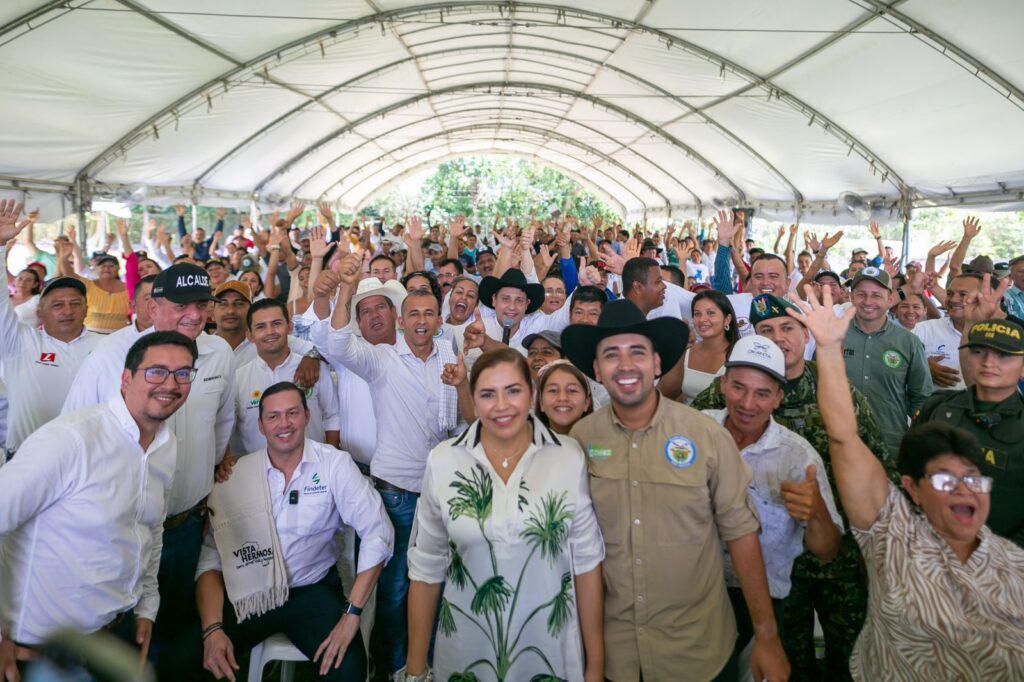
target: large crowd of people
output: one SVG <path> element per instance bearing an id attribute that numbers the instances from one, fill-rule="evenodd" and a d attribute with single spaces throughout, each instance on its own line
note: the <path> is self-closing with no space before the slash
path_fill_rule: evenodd
<path id="1" fill-rule="evenodd" d="M 842 250 L 842 233 L 818 236 L 781 226 L 772 245 L 750 241 L 744 215 L 723 210 L 710 224 L 651 229 L 559 218 L 428 225 L 416 216 L 393 224 L 339 226 L 329 206 L 320 205 L 317 225 L 299 230 L 302 203 L 265 221 L 249 216 L 228 233 L 222 208 L 211 231 L 185 229 L 186 206 L 176 207 L 177 225 L 146 224 L 137 248 L 124 221 L 88 259 L 72 226 L 45 251 L 34 242 L 35 215 L 12 201 L 0 201 L 0 253 L 27 246 L 32 258 L 0 298 L 0 682 L 24 680 L 48 655 L 47 641 L 62 630 L 121 641 L 162 680 L 240 679 L 251 649 L 280 634 L 311 662 L 311 676 L 331 680 L 465 681 L 1024 680 L 1024 254 L 1003 263 L 970 248 L 982 225 L 965 219 L 962 240 L 934 245 L 923 265 L 896 257 L 871 224 L 878 252 Z M 60 665 L 89 679 L 92 661 L 63 655 Z"/>

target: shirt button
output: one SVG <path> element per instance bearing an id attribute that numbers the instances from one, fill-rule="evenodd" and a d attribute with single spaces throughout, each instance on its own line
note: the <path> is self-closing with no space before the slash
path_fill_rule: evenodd
<path id="1" fill-rule="evenodd" d="M 637 595 L 637 601 L 639 602 L 643 602 L 644 600 L 644 596 L 642 595 Z"/>
<path id="2" fill-rule="evenodd" d="M 631 483 L 631 484 L 633 487 L 637 487 L 639 486 L 639 482 L 635 480 L 634 479 Z"/>
<path id="3" fill-rule="evenodd" d="M 642 563 L 642 559 L 640 558 L 636 558 L 635 560 L 635 564 L 637 565 L 641 565 Z"/>
<path id="4" fill-rule="evenodd" d="M 635 519 L 634 521 L 634 525 L 639 526 L 641 523 L 640 519 Z"/>
<path id="5" fill-rule="evenodd" d="M 638 444 L 634 442 L 633 444 L 632 442 L 632 448 L 634 449 L 638 448 Z"/>

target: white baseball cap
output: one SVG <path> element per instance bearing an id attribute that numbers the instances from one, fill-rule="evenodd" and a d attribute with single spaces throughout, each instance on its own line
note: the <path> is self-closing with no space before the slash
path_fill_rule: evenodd
<path id="1" fill-rule="evenodd" d="M 750 367 L 762 370 L 773 378 L 784 384 L 786 382 L 784 353 L 773 341 L 766 337 L 758 335 L 750 335 L 739 339 L 734 345 L 728 359 L 725 364 L 725 368 L 736 367 Z"/>

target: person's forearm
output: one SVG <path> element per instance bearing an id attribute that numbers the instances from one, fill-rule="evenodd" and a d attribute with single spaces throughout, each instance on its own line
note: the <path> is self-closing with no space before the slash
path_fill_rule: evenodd
<path id="1" fill-rule="evenodd" d="M 586 573 L 575 575 L 575 587 L 579 625 L 584 647 L 585 667 L 599 671 L 604 669 L 604 654 L 603 627 L 604 623 L 603 600 L 604 589 L 602 578 L 602 569 L 600 565 Z"/>
<path id="2" fill-rule="evenodd" d="M 351 299 L 353 295 L 352 289 L 343 283 L 339 288 L 339 293 L 331 320 L 331 327 L 334 331 L 342 329 L 349 324 L 350 319 L 349 308 Z M 316 309 L 319 317 L 319 308 Z"/>
<path id="3" fill-rule="evenodd" d="M 453 259 L 458 259 L 460 255 L 458 247 L 459 238 L 453 234 L 451 234 L 448 240 L 447 253 L 447 257 Z"/>
<path id="4" fill-rule="evenodd" d="M 80 274 L 84 272 L 85 268 L 85 261 L 80 246 L 76 243 L 72 242 L 71 249 L 73 267 L 73 271 Z"/>
<path id="5" fill-rule="evenodd" d="M 953 274 L 959 272 L 965 259 L 972 237 L 965 234 L 951 256 L 949 262 L 951 278 Z"/>
<path id="6" fill-rule="evenodd" d="M 264 293 L 267 298 L 274 298 L 278 295 L 277 273 L 281 257 L 280 254 L 280 249 L 275 249 L 271 254 L 268 263 L 267 271 L 264 278 Z"/>
<path id="7" fill-rule="evenodd" d="M 223 575 L 220 571 L 210 570 L 200 575 L 196 581 L 196 595 L 201 627 L 204 629 L 214 624 L 222 621 L 224 602 L 224 588 Z"/>
<path id="8" fill-rule="evenodd" d="M 358 608 L 364 608 L 366 605 L 373 590 L 376 585 L 384 564 L 380 563 L 358 573 L 349 592 L 348 601 L 354 606 Z"/>
<path id="9" fill-rule="evenodd" d="M 408 633 L 407 674 L 418 676 L 426 672 L 429 646 L 441 591 L 441 584 L 431 584 L 413 580 L 409 583 L 408 600 Z"/>
<path id="10" fill-rule="evenodd" d="M 314 299 L 314 285 L 322 270 L 322 257 L 313 257 L 308 278 L 307 279 L 307 290 L 302 292 L 302 298 Z M 298 281 L 298 277 L 296 272 L 295 281 Z"/>
<path id="11" fill-rule="evenodd" d="M 476 417 L 475 408 L 470 389 L 468 379 L 459 384 L 457 388 L 458 404 L 461 417 L 468 424 L 474 423 Z"/>
<path id="12" fill-rule="evenodd" d="M 732 254 L 732 247 L 729 245 L 721 245 L 715 258 L 714 267 L 714 289 L 726 295 L 732 294 L 733 290 L 730 271 L 730 265 Z"/>
<path id="13" fill-rule="evenodd" d="M 183 214 L 177 217 L 176 225 L 179 238 L 186 236 L 187 232 L 185 225 L 185 220 Z"/>
<path id="14" fill-rule="evenodd" d="M 407 244 L 408 248 L 407 255 L 407 260 L 410 267 L 406 269 L 405 273 L 419 272 L 424 270 L 424 263 L 421 244 L 417 241 L 410 245 Z"/>
<path id="15" fill-rule="evenodd" d="M 835 558 L 839 548 L 841 536 L 837 527 L 830 517 L 827 509 L 823 506 L 819 513 L 808 521 L 804 531 L 804 541 L 806 548 L 812 552 L 818 559 L 824 562 L 828 562 Z"/>
<path id="16" fill-rule="evenodd" d="M 821 249 L 815 256 L 804 275 L 798 283 L 797 288 L 797 294 L 800 299 L 806 299 L 805 288 L 806 285 L 812 283 L 817 275 L 821 270 L 826 258 L 827 250 Z"/>
<path id="17" fill-rule="evenodd" d="M 783 235 L 782 233 L 779 233 L 774 243 L 772 253 L 779 254 L 779 249 Z"/>
<path id="18" fill-rule="evenodd" d="M 329 445 L 337 449 L 341 449 L 340 440 L 340 431 L 325 431 L 325 442 Z"/>
<path id="19" fill-rule="evenodd" d="M 535 265 L 533 260 L 532 247 L 528 245 L 520 249 L 520 268 L 524 275 L 529 276 L 535 272 Z"/>
<path id="20" fill-rule="evenodd" d="M 777 637 L 777 629 L 758 535 L 756 531 L 727 542 L 728 551 L 741 587 L 755 633 L 757 638 L 768 638 Z"/>

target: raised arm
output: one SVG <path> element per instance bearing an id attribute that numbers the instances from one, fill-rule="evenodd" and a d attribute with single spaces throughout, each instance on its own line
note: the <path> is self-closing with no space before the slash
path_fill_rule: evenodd
<path id="1" fill-rule="evenodd" d="M 818 402 L 829 438 L 829 452 L 840 499 L 851 524 L 858 529 L 869 529 L 878 517 L 888 493 L 889 480 L 881 463 L 859 437 L 856 416 L 843 358 L 842 343 L 855 312 L 851 307 L 840 319 L 833 313 L 831 291 L 823 288 L 823 301 L 819 303 L 812 289 L 808 288 L 806 295 L 807 302 L 797 302 L 802 310 L 802 315 L 788 309 L 786 313 L 801 321 L 813 335 L 817 344 Z"/>
<path id="2" fill-rule="evenodd" d="M 815 257 L 804 276 L 798 284 L 797 289 L 798 296 L 806 291 L 806 287 L 811 284 L 826 262 L 829 249 L 839 242 L 843 235 L 843 231 L 839 231 L 831 236 L 825 234 L 824 238 L 819 242 L 813 236 L 809 238 L 809 244 L 815 251 Z"/>
<path id="3" fill-rule="evenodd" d="M 798 228 L 797 224 L 790 224 L 786 247 L 785 256 L 787 268 L 787 272 L 792 273 L 795 267 L 795 261 L 794 256 L 796 236 Z"/>
<path id="4" fill-rule="evenodd" d="M 963 221 L 963 236 L 953 253 L 949 261 L 949 274 L 947 283 L 953 278 L 957 276 L 960 272 L 971 242 L 980 232 L 981 227 L 980 222 L 975 216 L 970 216 Z"/>
<path id="5" fill-rule="evenodd" d="M 407 256 L 408 267 L 405 272 L 415 272 L 424 270 L 423 249 L 423 241 L 424 233 L 421 220 L 417 215 L 406 219 L 406 229 L 402 237 L 408 247 Z"/>
<path id="6" fill-rule="evenodd" d="M 464 215 L 458 214 L 449 222 L 449 234 L 447 252 L 447 258 L 458 259 L 460 255 L 459 243 L 461 238 L 466 231 L 466 220 Z"/>

